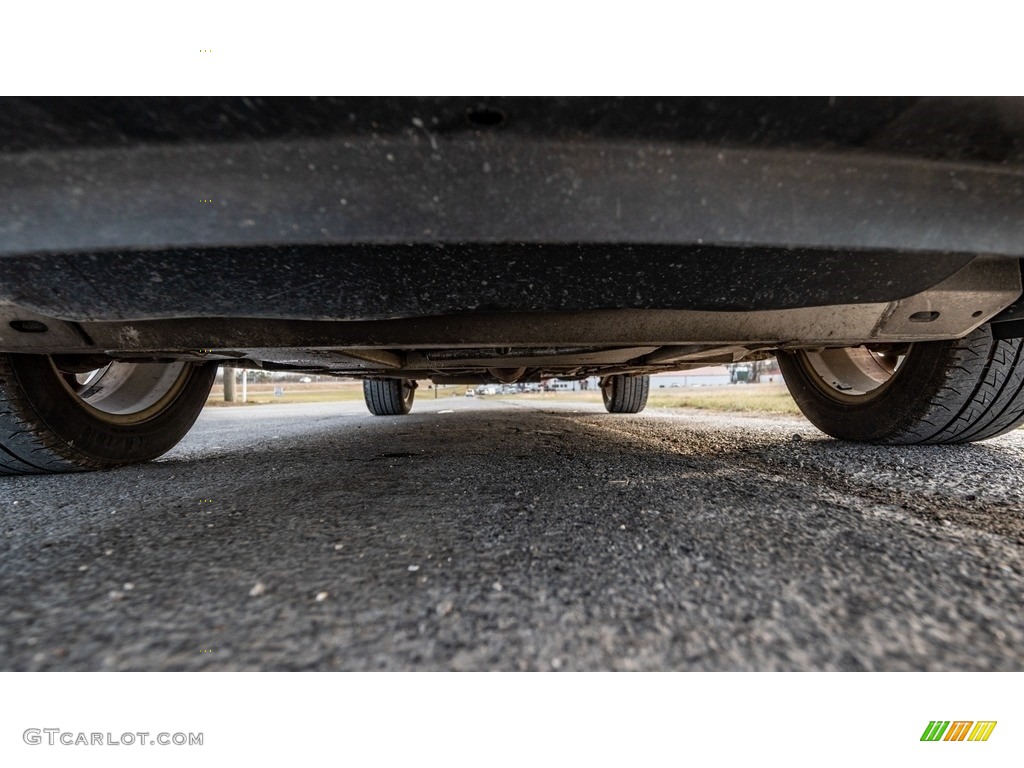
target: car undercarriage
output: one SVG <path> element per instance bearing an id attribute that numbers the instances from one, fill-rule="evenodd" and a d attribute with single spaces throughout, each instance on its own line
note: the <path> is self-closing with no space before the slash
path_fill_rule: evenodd
<path id="1" fill-rule="evenodd" d="M 77 406 L 112 425 L 145 424 L 216 366 L 356 376 L 367 381 L 367 404 L 375 414 L 407 413 L 417 379 L 461 385 L 601 377 L 609 411 L 636 412 L 646 400 L 632 379 L 659 372 L 779 356 L 789 383 L 806 372 L 805 413 L 823 398 L 844 413 L 811 416 L 828 433 L 851 439 L 921 442 L 920 436 L 829 426 L 851 408 L 877 406 L 906 360 L 947 355 L 941 345 L 984 335 L 988 355 L 1017 356 L 1024 329 L 1021 270 L 1024 253 L 1024 107 L 1018 99 L 5 99 L 0 127 L 0 176 L 6 211 L 0 225 L 0 351 L 27 377 L 23 357 L 46 361 L 32 376 L 52 377 Z M 1016 423 L 1016 393 L 1000 377 L 990 399 L 1008 398 L 982 436 Z M 109 456 L 75 456 L 69 466 L 107 466 Z M 17 467 L 27 457 L 7 446 Z"/>

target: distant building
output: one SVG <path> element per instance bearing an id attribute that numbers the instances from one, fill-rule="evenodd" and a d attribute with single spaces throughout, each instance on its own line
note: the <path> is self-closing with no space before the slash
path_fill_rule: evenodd
<path id="1" fill-rule="evenodd" d="M 783 379 L 776 358 L 771 359 L 740 363 L 727 366 L 733 383 L 782 383 Z"/>
<path id="2" fill-rule="evenodd" d="M 579 380 L 563 380 L 556 378 L 548 379 L 541 383 L 546 391 L 578 391 L 599 390 L 600 377 L 594 376 Z"/>
<path id="3" fill-rule="evenodd" d="M 671 388 L 676 387 L 719 386 L 730 384 L 730 371 L 725 365 L 698 368 L 679 372 L 651 374 L 651 389 Z"/>

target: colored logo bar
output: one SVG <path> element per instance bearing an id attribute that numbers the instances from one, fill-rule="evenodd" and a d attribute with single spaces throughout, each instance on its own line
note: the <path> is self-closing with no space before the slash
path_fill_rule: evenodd
<path id="1" fill-rule="evenodd" d="M 987 741 L 998 721 L 930 721 L 921 737 L 920 741 Z"/>

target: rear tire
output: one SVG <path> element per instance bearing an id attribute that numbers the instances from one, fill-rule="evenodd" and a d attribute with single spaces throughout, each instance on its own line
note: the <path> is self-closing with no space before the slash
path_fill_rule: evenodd
<path id="1" fill-rule="evenodd" d="M 820 430 L 839 439 L 886 444 L 956 444 L 985 440 L 1007 432 L 1024 423 L 1024 363 L 1021 339 L 997 340 L 987 325 L 958 340 L 916 343 L 909 346 L 895 370 L 874 389 L 852 395 L 837 387 L 835 379 L 843 379 L 843 365 L 832 365 L 823 372 L 819 354 L 800 351 L 779 353 L 778 360 L 788 388 L 804 415 Z M 845 386 L 856 383 L 855 374 Z"/>
<path id="2" fill-rule="evenodd" d="M 80 377 L 59 368 L 52 357 L 42 355 L 0 354 L 0 474 L 30 474 L 68 472 L 108 468 L 155 459 L 177 444 L 193 425 L 209 395 L 217 370 L 216 364 L 170 363 L 114 363 Z"/>
<path id="3" fill-rule="evenodd" d="M 638 413 L 645 408 L 649 392 L 650 379 L 649 375 L 615 375 L 603 378 L 600 383 L 604 405 L 608 413 Z"/>
<path id="4" fill-rule="evenodd" d="M 387 416 L 404 415 L 409 413 L 413 403 L 416 384 L 415 380 L 390 379 L 364 379 L 363 384 L 365 402 L 371 413 L 380 416 Z"/>

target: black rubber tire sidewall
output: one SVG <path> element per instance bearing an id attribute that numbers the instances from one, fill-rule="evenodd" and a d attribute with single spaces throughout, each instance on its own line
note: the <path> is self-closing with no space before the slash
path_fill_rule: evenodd
<path id="1" fill-rule="evenodd" d="M 900 436 L 911 431 L 925 415 L 944 383 L 944 373 L 950 341 L 915 343 L 894 377 L 883 391 L 862 403 L 841 402 L 823 393 L 810 377 L 816 375 L 806 369 L 794 352 L 779 352 L 778 362 L 789 391 L 805 416 L 817 427 L 831 436 L 846 440 L 877 443 L 898 442 Z"/>
<path id="2" fill-rule="evenodd" d="M 20 414 L 23 419 L 63 443 L 57 452 L 87 468 L 93 466 L 113 466 L 150 460 L 165 453 L 177 444 L 191 428 L 208 399 L 217 371 L 217 364 L 188 364 L 188 376 L 176 398 L 157 414 L 143 422 L 128 425 L 112 424 L 98 418 L 87 410 L 75 396 L 67 390 L 55 373 L 47 356 L 10 354 L 8 359 L 23 402 L 31 410 Z"/>

